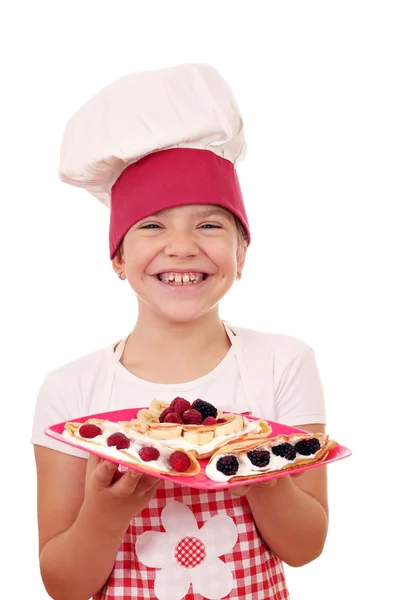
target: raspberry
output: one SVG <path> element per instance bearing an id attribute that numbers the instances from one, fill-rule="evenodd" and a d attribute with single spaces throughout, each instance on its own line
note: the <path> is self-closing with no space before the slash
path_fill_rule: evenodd
<path id="1" fill-rule="evenodd" d="M 234 455 L 225 455 L 218 459 L 216 466 L 217 470 L 228 476 L 235 475 L 239 468 L 239 463 L 237 459 Z"/>
<path id="2" fill-rule="evenodd" d="M 254 449 L 256 450 L 248 451 L 247 455 L 252 464 L 258 467 L 264 467 L 268 465 L 270 461 L 270 454 L 268 450 L 262 449 Z"/>
<path id="3" fill-rule="evenodd" d="M 290 461 L 294 460 L 296 456 L 296 449 L 291 444 L 287 443 L 282 443 L 282 444 L 275 446 L 274 445 L 271 449 L 274 455 L 279 456 L 286 459 Z"/>
<path id="4" fill-rule="evenodd" d="M 174 451 L 169 458 L 169 462 L 174 471 L 179 472 L 184 472 L 188 470 L 190 466 L 191 462 L 189 457 L 184 453 L 180 451 Z"/>
<path id="5" fill-rule="evenodd" d="M 79 429 L 79 435 L 84 438 L 91 439 L 97 436 L 102 434 L 102 431 L 100 427 L 94 424 L 84 424 L 86 425 L 82 425 Z"/>
<path id="6" fill-rule="evenodd" d="M 218 412 L 216 408 L 211 404 L 200 399 L 198 399 L 192 403 L 192 409 L 198 410 L 202 415 L 203 419 L 203 420 L 209 416 L 216 418 Z"/>
<path id="7" fill-rule="evenodd" d="M 201 424 L 203 419 L 202 414 L 198 411 L 194 409 L 189 409 L 184 412 L 182 416 L 183 422 L 185 424 L 190 424 L 197 425 Z"/>
<path id="8" fill-rule="evenodd" d="M 148 462 L 153 460 L 157 460 L 159 458 L 160 454 L 159 450 L 157 448 L 149 446 L 145 446 L 147 447 L 142 447 L 139 452 L 139 455 L 143 461 Z"/>
<path id="9" fill-rule="evenodd" d="M 190 402 L 184 399 L 178 399 L 176 402 L 174 401 L 173 411 L 179 415 L 182 416 L 183 413 L 187 410 L 191 408 Z"/>
<path id="10" fill-rule="evenodd" d="M 129 447 L 130 445 L 130 441 L 128 437 L 124 434 L 120 432 L 117 432 L 110 435 L 107 440 L 107 445 L 110 446 L 116 446 L 117 450 L 125 449 Z"/>
<path id="11" fill-rule="evenodd" d="M 170 407 L 174 408 L 176 403 L 181 400 L 185 400 L 186 401 L 184 398 L 180 397 L 176 397 L 170 404 Z"/>
<path id="12" fill-rule="evenodd" d="M 159 416 L 159 420 L 160 422 L 164 422 L 165 417 L 169 414 L 175 411 L 174 410 L 171 406 L 163 410 L 162 412 Z"/>
<path id="13" fill-rule="evenodd" d="M 220 418 L 216 420 L 216 423 L 226 423 L 227 421 L 227 420 L 223 418 Z"/>
<path id="14" fill-rule="evenodd" d="M 316 453 L 321 447 L 319 440 L 316 438 L 305 439 L 300 441 L 295 444 L 295 448 L 298 453 L 304 456 L 308 456 Z"/>
<path id="15" fill-rule="evenodd" d="M 210 416 L 205 418 L 202 424 L 205 425 L 215 425 L 217 422 L 215 418 Z"/>
<path id="16" fill-rule="evenodd" d="M 173 412 L 168 414 L 167 414 L 164 420 L 164 423 L 183 423 L 182 419 L 178 413 Z"/>

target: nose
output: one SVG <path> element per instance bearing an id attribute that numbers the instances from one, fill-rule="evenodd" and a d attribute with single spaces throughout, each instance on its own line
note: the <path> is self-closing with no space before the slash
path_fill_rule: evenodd
<path id="1" fill-rule="evenodd" d="M 199 253 L 199 249 L 197 244 L 195 240 L 192 235 L 188 232 L 179 231 L 173 231 L 169 236 L 165 248 L 165 253 L 169 256 L 173 256 L 184 259 L 188 257 L 195 256 Z"/>

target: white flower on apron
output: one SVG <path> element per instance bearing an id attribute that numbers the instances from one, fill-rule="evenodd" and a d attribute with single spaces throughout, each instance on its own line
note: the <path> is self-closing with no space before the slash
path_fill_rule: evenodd
<path id="1" fill-rule="evenodd" d="M 145 566 L 159 569 L 156 574 L 154 590 L 157 600 L 182 600 L 188 592 L 191 583 L 195 591 L 210 600 L 222 598 L 231 592 L 234 584 L 231 570 L 218 557 L 230 552 L 236 543 L 238 536 L 237 528 L 232 518 L 226 515 L 218 515 L 211 517 L 199 530 L 195 516 L 189 508 L 180 502 L 173 501 L 168 503 L 162 511 L 161 519 L 165 532 L 146 531 L 138 537 L 135 548 L 138 558 Z"/>

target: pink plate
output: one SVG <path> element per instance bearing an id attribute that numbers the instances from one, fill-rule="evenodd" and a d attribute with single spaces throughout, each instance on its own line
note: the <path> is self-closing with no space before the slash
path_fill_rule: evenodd
<path id="1" fill-rule="evenodd" d="M 151 475 L 174 482 L 183 486 L 207 490 L 213 490 L 224 489 L 256 483 L 284 476 L 288 472 L 283 472 L 267 474 L 256 478 L 232 482 L 215 482 L 209 479 L 204 472 L 209 459 L 200 459 L 201 472 L 196 476 L 172 476 L 151 472 Z M 73 441 L 62 436 L 65 421 L 45 429 L 45 433 L 50 437 L 83 450 L 104 458 L 113 462 L 117 462 L 125 467 L 145 473 L 149 473 L 149 471 L 139 465 L 133 465 L 122 460 L 118 461 L 102 453 L 100 449 L 94 448 L 90 450 L 79 443 L 79 440 Z M 330 451 L 323 461 L 308 465 L 303 465 L 289 471 L 291 474 L 298 473 L 348 457 L 352 454 L 351 450 L 338 444 Z M 70 420 L 74 422 L 84 422 L 90 418 L 106 419 L 112 421 L 128 421 L 135 418 L 140 408 L 136 408 L 95 414 Z M 298 432 L 303 432 L 303 430 L 287 426 L 276 422 L 268 421 L 272 429 L 271 437 L 282 434 L 288 434 Z M 257 418 L 250 415 L 250 413 L 242 413 L 249 419 L 256 420 Z"/>

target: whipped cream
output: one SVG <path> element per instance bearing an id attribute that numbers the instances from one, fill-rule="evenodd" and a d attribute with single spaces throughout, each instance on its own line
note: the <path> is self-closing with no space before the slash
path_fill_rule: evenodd
<path id="1" fill-rule="evenodd" d="M 102 434 L 89 439 L 82 439 L 73 435 L 64 429 L 62 436 L 79 443 L 83 447 L 93 450 L 94 446 L 93 442 L 101 447 L 101 453 L 115 459 L 136 464 L 147 465 L 160 471 L 168 472 L 173 471 L 169 463 L 169 458 L 174 451 L 165 445 L 157 441 L 139 433 L 124 428 L 121 424 L 108 421 L 98 425 L 102 430 Z M 117 432 L 124 433 L 130 440 L 130 447 L 119 451 L 115 446 L 107 446 L 107 440 L 110 435 Z M 158 448 L 160 455 L 158 459 L 150 461 L 143 461 L 139 454 L 140 449 L 145 446 Z M 129 460 L 131 455 L 134 460 Z"/>
<path id="2" fill-rule="evenodd" d="M 243 416 L 244 427 L 240 432 L 236 432 L 223 436 L 218 436 L 212 439 L 209 443 L 202 445 L 198 445 L 188 442 L 181 435 L 177 438 L 166 440 L 157 440 L 148 436 L 124 427 L 121 423 L 106 421 L 98 425 L 102 430 L 102 434 L 89 439 L 77 437 L 64 430 L 63 436 L 72 440 L 78 441 L 81 446 L 93 450 L 94 443 L 101 446 L 101 453 L 118 460 L 122 460 L 121 452 L 123 452 L 123 460 L 129 463 L 129 455 L 133 458 L 132 463 L 147 465 L 161 471 L 168 472 L 172 470 L 169 464 L 169 458 L 176 448 L 188 451 L 195 450 L 200 454 L 204 454 L 213 450 L 217 447 L 250 432 L 255 433 L 261 432 L 261 428 L 258 421 L 250 421 Z M 107 441 L 108 437 L 117 432 L 123 433 L 130 439 L 131 445 L 128 449 L 119 450 L 114 446 L 108 446 Z M 140 449 L 145 446 L 151 446 L 157 448 L 160 453 L 160 457 L 156 460 L 146 462 L 142 460 L 139 454 Z"/>
<path id="3" fill-rule="evenodd" d="M 225 482 L 234 477 L 247 477 L 247 476 L 277 471 L 285 467 L 289 464 L 294 465 L 301 460 L 314 458 L 315 454 L 307 455 L 307 457 L 303 455 L 297 454 L 294 460 L 291 461 L 285 458 L 276 455 L 272 453 L 271 448 L 286 442 L 285 438 L 281 440 L 276 440 L 271 443 L 265 443 L 257 447 L 258 450 L 266 450 L 270 452 L 270 463 L 264 467 L 258 467 L 251 462 L 247 455 L 248 451 L 238 452 L 240 451 L 222 453 L 218 454 L 210 461 L 205 470 L 207 477 L 216 482 Z M 216 468 L 217 462 L 221 457 L 234 454 L 239 462 L 238 471 L 233 475 L 226 475 Z M 290 443 L 293 445 L 298 441 L 305 438 L 303 436 L 291 437 Z"/>

